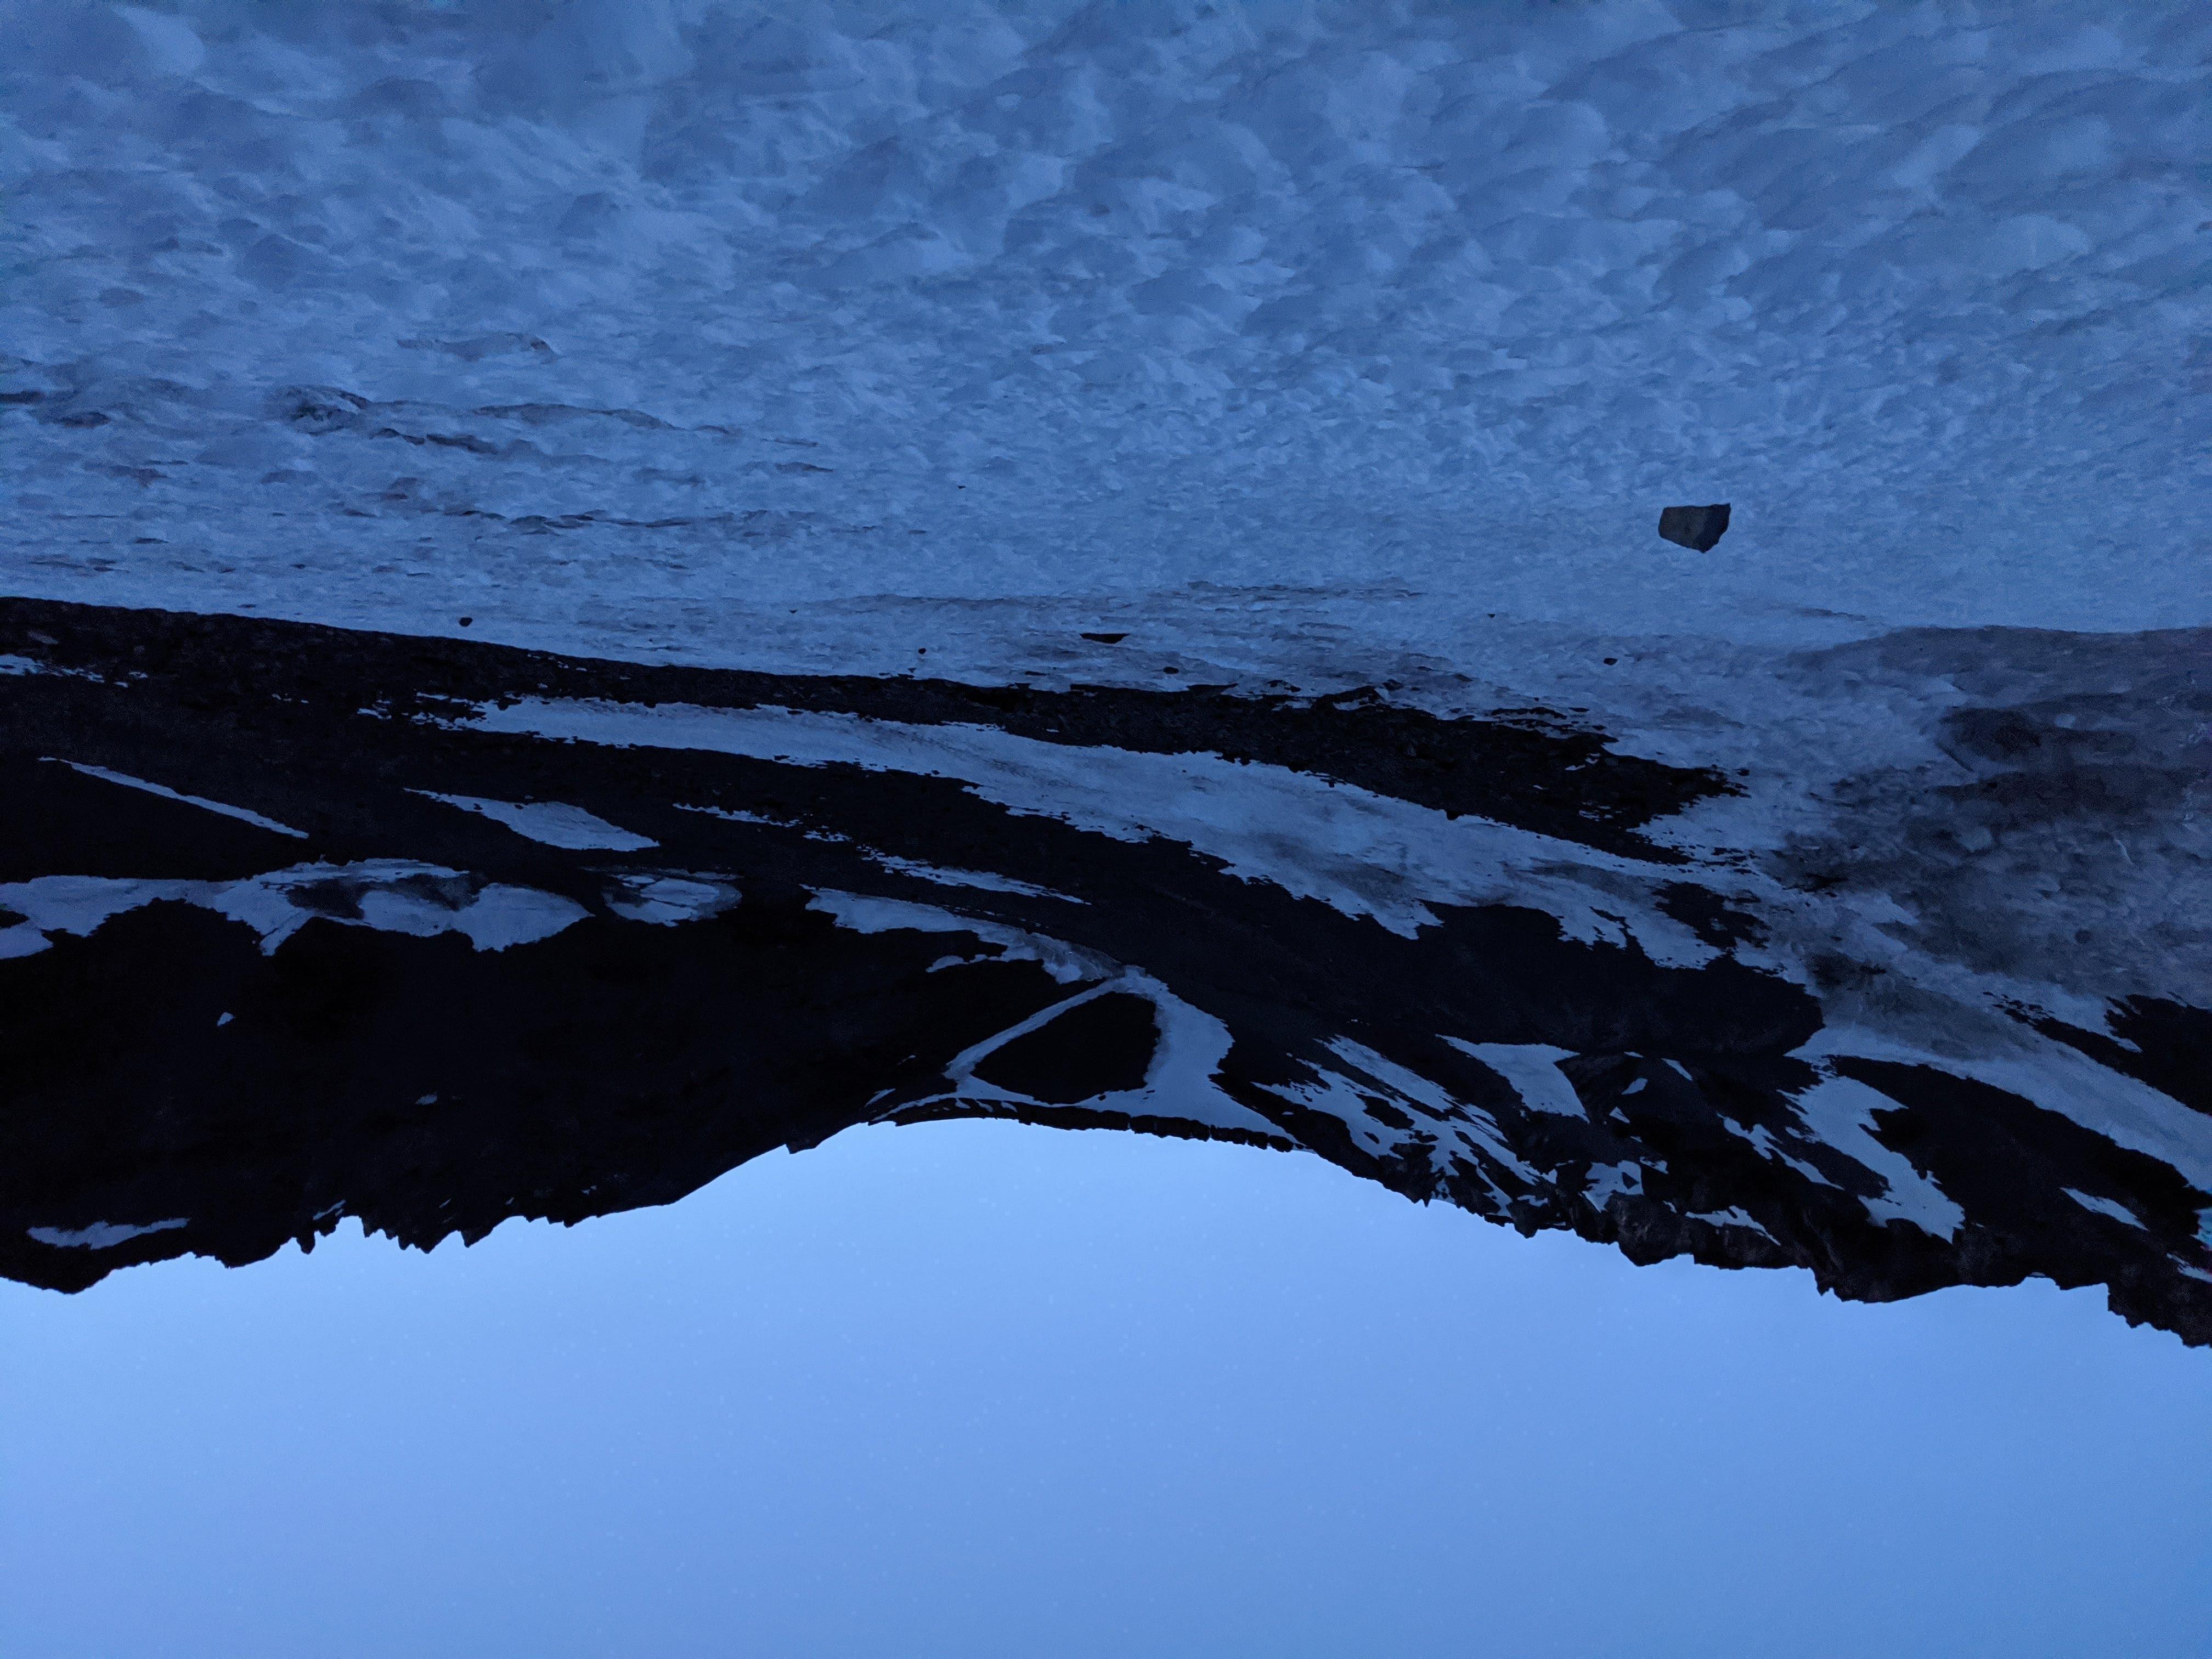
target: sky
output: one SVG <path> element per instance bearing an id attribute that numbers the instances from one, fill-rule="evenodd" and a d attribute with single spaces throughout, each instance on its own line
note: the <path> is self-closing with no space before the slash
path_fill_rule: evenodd
<path id="1" fill-rule="evenodd" d="M 2095 1292 L 1956 1290 L 1879 1308 L 1820 1297 L 1802 1273 L 1630 1266 L 1613 1251 L 1552 1234 L 1528 1240 L 1441 1206 L 1418 1206 L 1309 1158 L 1220 1145 L 973 1122 L 851 1131 L 809 1152 L 758 1159 L 678 1205 L 560 1227 L 510 1222 L 475 1248 L 410 1253 L 355 1231 L 240 1271 L 192 1259 L 127 1271 L 75 1297 L 0 1285 L 0 1650 L 40 1659 L 222 1656 L 1158 1655 L 1909 1656 L 2160 1659 L 2212 1654 L 2212 1357 L 2112 1317 Z"/>

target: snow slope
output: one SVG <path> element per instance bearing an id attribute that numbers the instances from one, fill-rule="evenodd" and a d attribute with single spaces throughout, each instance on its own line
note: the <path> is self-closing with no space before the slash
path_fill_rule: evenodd
<path id="1" fill-rule="evenodd" d="M 1564 641 L 1653 633 L 1811 644 L 1910 623 L 2134 629 L 2212 621 L 2203 514 L 2208 370 L 2201 346 L 2212 21 L 2186 4 L 1483 0 L 1483 3 L 711 3 L 691 0 L 132 6 L 8 0 L 0 160 L 7 203 L 3 587 L 27 594 L 453 630 L 605 653 L 769 665 L 823 652 L 906 662 L 929 638 L 979 676 L 1036 664 L 1027 635 L 1115 620 L 1202 656 L 1242 630 L 1290 669 L 1413 650 L 1540 663 Z M 1732 500 L 1729 538 L 1702 557 L 1655 539 L 1661 505 Z"/>

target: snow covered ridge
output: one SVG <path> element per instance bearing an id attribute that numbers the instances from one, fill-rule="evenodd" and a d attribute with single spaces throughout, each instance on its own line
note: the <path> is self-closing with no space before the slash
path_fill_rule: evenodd
<path id="1" fill-rule="evenodd" d="M 0 1107 L 20 1154 L 0 1176 L 0 1272 L 63 1288 L 185 1250 L 247 1261 L 351 1215 L 413 1243 L 480 1235 L 508 1214 L 583 1217 L 680 1195 L 745 1158 L 864 1121 L 975 1115 L 1238 1139 L 1319 1154 L 1361 1176 L 1527 1229 L 1563 1226 L 1647 1258 L 1808 1267 L 1840 1294 L 1886 1298 L 1957 1282 L 2103 1283 L 2124 1316 L 2212 1341 L 2211 929 L 2206 923 L 2207 636 L 1920 632 L 1708 667 L 1703 724 L 1666 688 L 1675 754 L 1637 756 L 1586 710 L 1424 708 L 1408 689 L 1314 697 L 1251 688 L 994 687 L 902 677 L 798 677 L 598 662 L 444 640 L 1 600 L 0 791 Z M 1788 736 L 1723 717 L 1756 689 L 1790 716 Z"/>
<path id="2" fill-rule="evenodd" d="M 0 588 L 51 596 L 449 632 L 457 620 L 547 647 L 764 665 L 756 619 L 855 596 L 1138 599 L 1203 580 L 1324 592 L 1340 635 L 1395 638 L 1401 615 L 1362 596 L 1382 580 L 1443 640 L 1498 613 L 1603 631 L 1791 639 L 1902 625 L 2201 626 L 2205 591 L 2173 575 L 2205 543 L 2192 492 L 2211 436 L 2196 322 L 2212 198 L 2212 21 L 2183 0 L 1593 0 L 1576 4 L 1173 0 L 834 0 L 799 9 L 680 0 L 123 3 L 3 0 L 0 182 L 7 195 Z M 1656 542 L 1662 504 L 1733 501 L 1729 539 L 1708 556 Z"/>

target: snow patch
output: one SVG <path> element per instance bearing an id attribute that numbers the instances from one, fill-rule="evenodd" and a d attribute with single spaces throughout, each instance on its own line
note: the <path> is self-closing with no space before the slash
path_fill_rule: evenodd
<path id="1" fill-rule="evenodd" d="M 1702 1222 L 1717 1226 L 1740 1228 L 1755 1231 L 1772 1241 L 1772 1236 L 1764 1225 L 1739 1206 L 1732 1206 L 1727 1210 L 1717 1212 L 1686 1213 L 1685 1218 Z"/>
<path id="2" fill-rule="evenodd" d="M 735 906 L 741 898 L 737 886 L 730 881 L 689 875 L 626 873 L 612 878 L 605 896 L 609 910 L 626 919 L 656 925 L 675 925 L 706 919 Z"/>
<path id="3" fill-rule="evenodd" d="M 1088 1110 L 1162 1118 L 1261 1139 L 1280 1149 L 1295 1149 L 1298 1143 L 1281 1127 L 1231 1097 L 1219 1086 L 1217 1073 L 1234 1040 L 1221 1020 L 1182 999 L 1148 973 L 1099 961 L 1111 975 L 968 1048 L 946 1065 L 950 1091 L 921 1104 L 947 1099 L 1041 1105 L 1017 1091 L 975 1078 L 975 1071 L 991 1054 L 1098 997 L 1113 994 L 1140 996 L 1152 1004 L 1158 1036 L 1144 1081 L 1134 1090 L 1109 1091 L 1081 1103 Z M 1033 960 L 1057 942 L 1039 940 L 1030 947 Z M 918 1103 L 907 1102 L 884 1114 L 895 1117 Z"/>
<path id="4" fill-rule="evenodd" d="M 2139 1218 L 2124 1206 L 2116 1201 L 2069 1188 L 2061 1188 L 2065 1195 L 2085 1208 L 2139 1229 L 2143 1225 Z"/>
<path id="5" fill-rule="evenodd" d="M 416 793 L 489 818 L 536 842 L 568 850 L 638 851 L 658 845 L 654 840 L 617 827 L 581 808 L 557 802 L 516 803 L 415 790 Z"/>
<path id="6" fill-rule="evenodd" d="M 98 1249 L 112 1248 L 136 1237 L 188 1226 L 188 1219 L 179 1217 L 143 1224 L 131 1224 L 99 1222 L 82 1229 L 68 1230 L 47 1227 L 33 1227 L 27 1230 L 28 1236 L 36 1242 L 59 1248 L 86 1248 Z"/>
<path id="7" fill-rule="evenodd" d="M 1641 1196 L 1643 1190 L 1643 1169 L 1633 1161 L 1618 1164 L 1593 1165 L 1589 1171 L 1583 1194 L 1593 1208 L 1602 1211 L 1614 1195 Z"/>
<path id="8" fill-rule="evenodd" d="M 1447 813 L 1277 765 L 1230 761 L 1212 753 L 1162 754 L 1057 744 L 980 726 L 914 724 L 772 708 L 720 709 L 679 704 L 638 705 L 594 700 L 527 700 L 483 708 L 456 727 L 607 744 L 726 753 L 801 766 L 842 766 L 958 780 L 982 798 L 1018 813 L 1049 817 L 1123 841 L 1172 840 L 1220 861 L 1231 877 L 1268 883 L 1410 937 L 1437 920 L 1430 905 L 1519 904 L 1547 910 L 1576 941 L 1623 944 L 1623 908 L 1633 913 L 1626 931 L 1656 962 L 1701 966 L 1717 953 L 1622 883 L 1649 876 L 1649 865 L 1484 819 Z"/>
<path id="9" fill-rule="evenodd" d="M 306 833 L 252 811 L 196 795 L 180 793 L 168 787 L 107 769 L 62 759 L 58 763 L 82 775 L 205 810 L 293 838 L 306 839 Z M 58 757 L 45 757 L 50 763 Z"/>
<path id="10" fill-rule="evenodd" d="M 196 904 L 254 928 L 264 953 L 273 953 L 300 928 L 316 919 L 422 937 L 448 932 L 461 933 L 477 950 L 501 950 L 552 936 L 589 915 L 583 908 L 556 894 L 491 883 L 442 867 L 404 860 L 369 860 L 348 865 L 305 864 L 229 883 L 52 875 L 0 886 L 0 903 L 27 918 L 10 934 L 34 930 L 43 950 L 49 934 L 90 935 L 114 915 L 162 901 Z"/>
<path id="11" fill-rule="evenodd" d="M 1884 1195 L 1861 1200 L 1875 1222 L 1905 1220 L 1931 1236 L 1953 1241 L 1965 1218 L 1964 1210 L 1901 1155 L 1881 1142 L 1875 1134 L 1875 1111 L 1894 1109 L 1896 1103 L 1852 1079 L 1829 1073 L 1793 1098 L 1796 1112 L 1809 1134 L 1832 1146 L 1883 1180 L 1887 1186 Z"/>
<path id="12" fill-rule="evenodd" d="M 1799 1058 L 1820 1059 L 1839 1054 L 1932 1066 L 2008 1092 L 2061 1115 L 2121 1146 L 2168 1164 L 2199 1190 L 2212 1190 L 2212 1119 L 2125 1074 L 2112 1071 L 2063 1044 L 2042 1042 L 2030 1054 L 2019 1050 L 1978 1054 L 1942 1054 L 1864 1027 L 1831 1024 L 1796 1051 Z M 1876 1095 L 1886 1108 L 1897 1104 Z"/>
<path id="13" fill-rule="evenodd" d="M 806 908 L 829 915 L 839 927 L 866 933 L 899 931 L 968 933 L 994 948 L 988 959 L 1035 961 L 1060 983 L 1078 983 L 1113 976 L 1123 971 L 1121 965 L 1093 951 L 986 919 L 908 901 L 817 888 Z M 950 961 L 964 962 L 978 958 L 957 957 Z"/>
<path id="14" fill-rule="evenodd" d="M 1587 1112 L 1567 1076 L 1559 1069 L 1559 1061 L 1573 1057 L 1573 1051 L 1546 1044 L 1471 1043 L 1447 1035 L 1443 1040 L 1485 1064 L 1504 1078 L 1527 1109 L 1583 1119 Z"/>
<path id="15" fill-rule="evenodd" d="M 1048 898 L 1063 902 L 1081 904 L 1088 902 L 1030 883 L 985 872 L 949 868 L 864 848 L 864 854 L 883 869 L 941 884 L 1030 897 Z"/>
<path id="16" fill-rule="evenodd" d="M 1440 1175 L 1463 1163 L 1480 1169 L 1485 1158 L 1534 1185 L 1540 1177 L 1509 1146 L 1494 1120 L 1479 1108 L 1458 1100 L 1440 1085 L 1349 1038 L 1340 1036 L 1328 1040 L 1328 1048 L 1370 1083 L 1383 1085 L 1399 1104 L 1414 1117 L 1419 1132 L 1432 1139 L 1431 1165 Z"/>

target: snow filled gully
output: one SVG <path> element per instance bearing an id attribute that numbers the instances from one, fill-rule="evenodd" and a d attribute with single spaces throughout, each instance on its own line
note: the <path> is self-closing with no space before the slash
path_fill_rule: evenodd
<path id="1" fill-rule="evenodd" d="M 2103 1284 L 2121 1314 L 2212 1342 L 2212 1116 L 2201 1097 L 2206 1014 L 2128 968 L 2115 940 L 1996 961 L 1960 933 L 1976 910 L 1905 855 L 1836 872 L 1819 837 L 1882 845 L 1892 791 L 1735 778 L 1741 743 L 1715 722 L 1701 765 L 1652 759 L 1566 713 L 1438 711 L 1395 696 L 1030 687 L 653 667 L 265 621 L 0 600 L 0 1103 L 17 1154 L 0 1174 L 0 1273 L 62 1289 L 185 1251 L 248 1261 L 350 1215 L 416 1245 L 523 1214 L 571 1219 L 681 1196 L 746 1158 L 868 1121 L 986 1115 L 1304 1149 L 1415 1199 L 1443 1199 L 1525 1231 L 1565 1227 L 1646 1261 L 1685 1253 L 1722 1265 L 1802 1265 L 1839 1294 L 1881 1299 L 1960 1282 Z M 164 1153 L 181 1124 L 207 1152 L 187 1165 Z"/>

